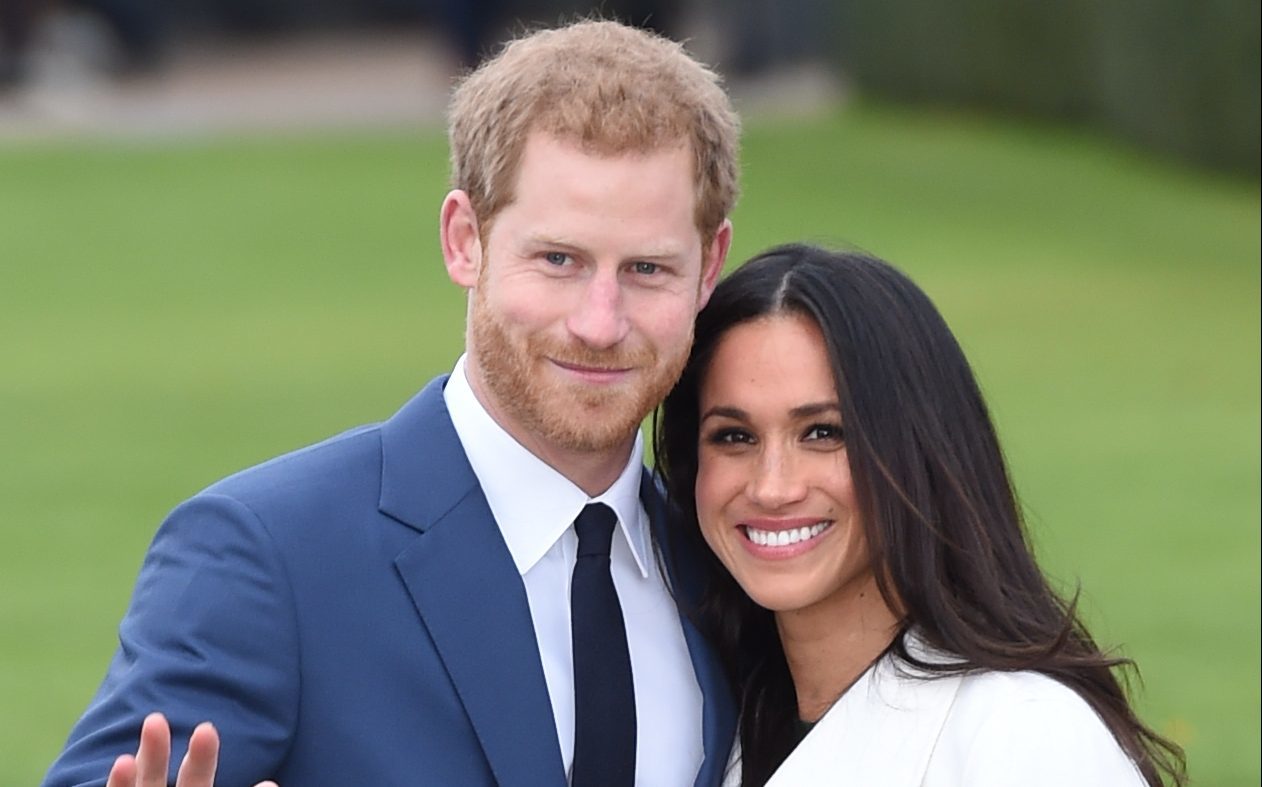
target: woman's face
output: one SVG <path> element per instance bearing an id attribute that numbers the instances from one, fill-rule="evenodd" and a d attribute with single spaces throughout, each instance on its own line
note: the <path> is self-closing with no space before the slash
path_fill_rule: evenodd
<path id="1" fill-rule="evenodd" d="M 800 315 L 777 315 L 734 326 L 720 339 L 700 389 L 699 463 L 696 490 L 698 516 L 705 540 L 749 596 L 759 605 L 777 612 L 803 611 L 822 605 L 844 604 L 861 594 L 875 592 L 866 541 L 856 507 L 837 392 L 821 332 L 814 322 Z"/>

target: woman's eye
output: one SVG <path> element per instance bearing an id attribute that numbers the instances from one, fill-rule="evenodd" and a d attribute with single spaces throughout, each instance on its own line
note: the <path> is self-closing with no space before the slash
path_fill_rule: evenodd
<path id="1" fill-rule="evenodd" d="M 570 258 L 568 254 L 561 252 L 547 252 L 544 256 L 545 260 L 550 264 L 558 266 L 564 265 L 569 262 Z"/>
<path id="2" fill-rule="evenodd" d="M 804 435 L 804 439 L 809 440 L 834 440 L 839 441 L 844 438 L 844 433 L 841 425 L 831 424 L 815 424 L 810 427 Z"/>
<path id="3" fill-rule="evenodd" d="M 707 438 L 707 442 L 718 445 L 742 444 L 753 442 L 753 438 L 748 432 L 738 429 L 723 429 L 714 432 Z"/>

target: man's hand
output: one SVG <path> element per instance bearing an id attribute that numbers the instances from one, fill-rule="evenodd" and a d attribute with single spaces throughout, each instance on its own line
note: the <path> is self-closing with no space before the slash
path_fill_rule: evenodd
<path id="1" fill-rule="evenodd" d="M 167 777 L 171 748 L 170 728 L 164 716 L 158 712 L 147 716 L 142 726 L 138 751 L 135 755 L 126 754 L 119 757 L 112 767 L 106 787 L 167 787 Z M 210 722 L 203 722 L 195 728 L 190 738 L 187 752 L 180 766 L 176 787 L 213 787 L 218 758 L 219 744 L 218 733 Z M 260 782 L 256 787 L 277 787 L 273 781 Z"/>

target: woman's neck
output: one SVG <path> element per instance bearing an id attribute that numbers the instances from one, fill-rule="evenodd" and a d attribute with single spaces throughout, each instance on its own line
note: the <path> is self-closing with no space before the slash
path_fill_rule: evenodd
<path id="1" fill-rule="evenodd" d="M 843 590 L 813 606 L 799 610 L 776 613 L 776 621 L 783 648 L 796 691 L 800 718 L 809 722 L 817 721 L 887 648 L 898 631 L 899 619 L 882 598 L 874 579 L 870 578 L 857 587 Z"/>

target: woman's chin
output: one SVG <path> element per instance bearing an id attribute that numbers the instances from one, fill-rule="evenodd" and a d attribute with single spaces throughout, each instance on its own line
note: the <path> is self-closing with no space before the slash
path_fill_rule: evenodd
<path id="1" fill-rule="evenodd" d="M 785 613 L 801 610 L 817 602 L 818 598 L 806 588 L 796 587 L 791 583 L 781 582 L 771 583 L 756 582 L 740 583 L 742 588 L 755 604 L 774 613 Z"/>

